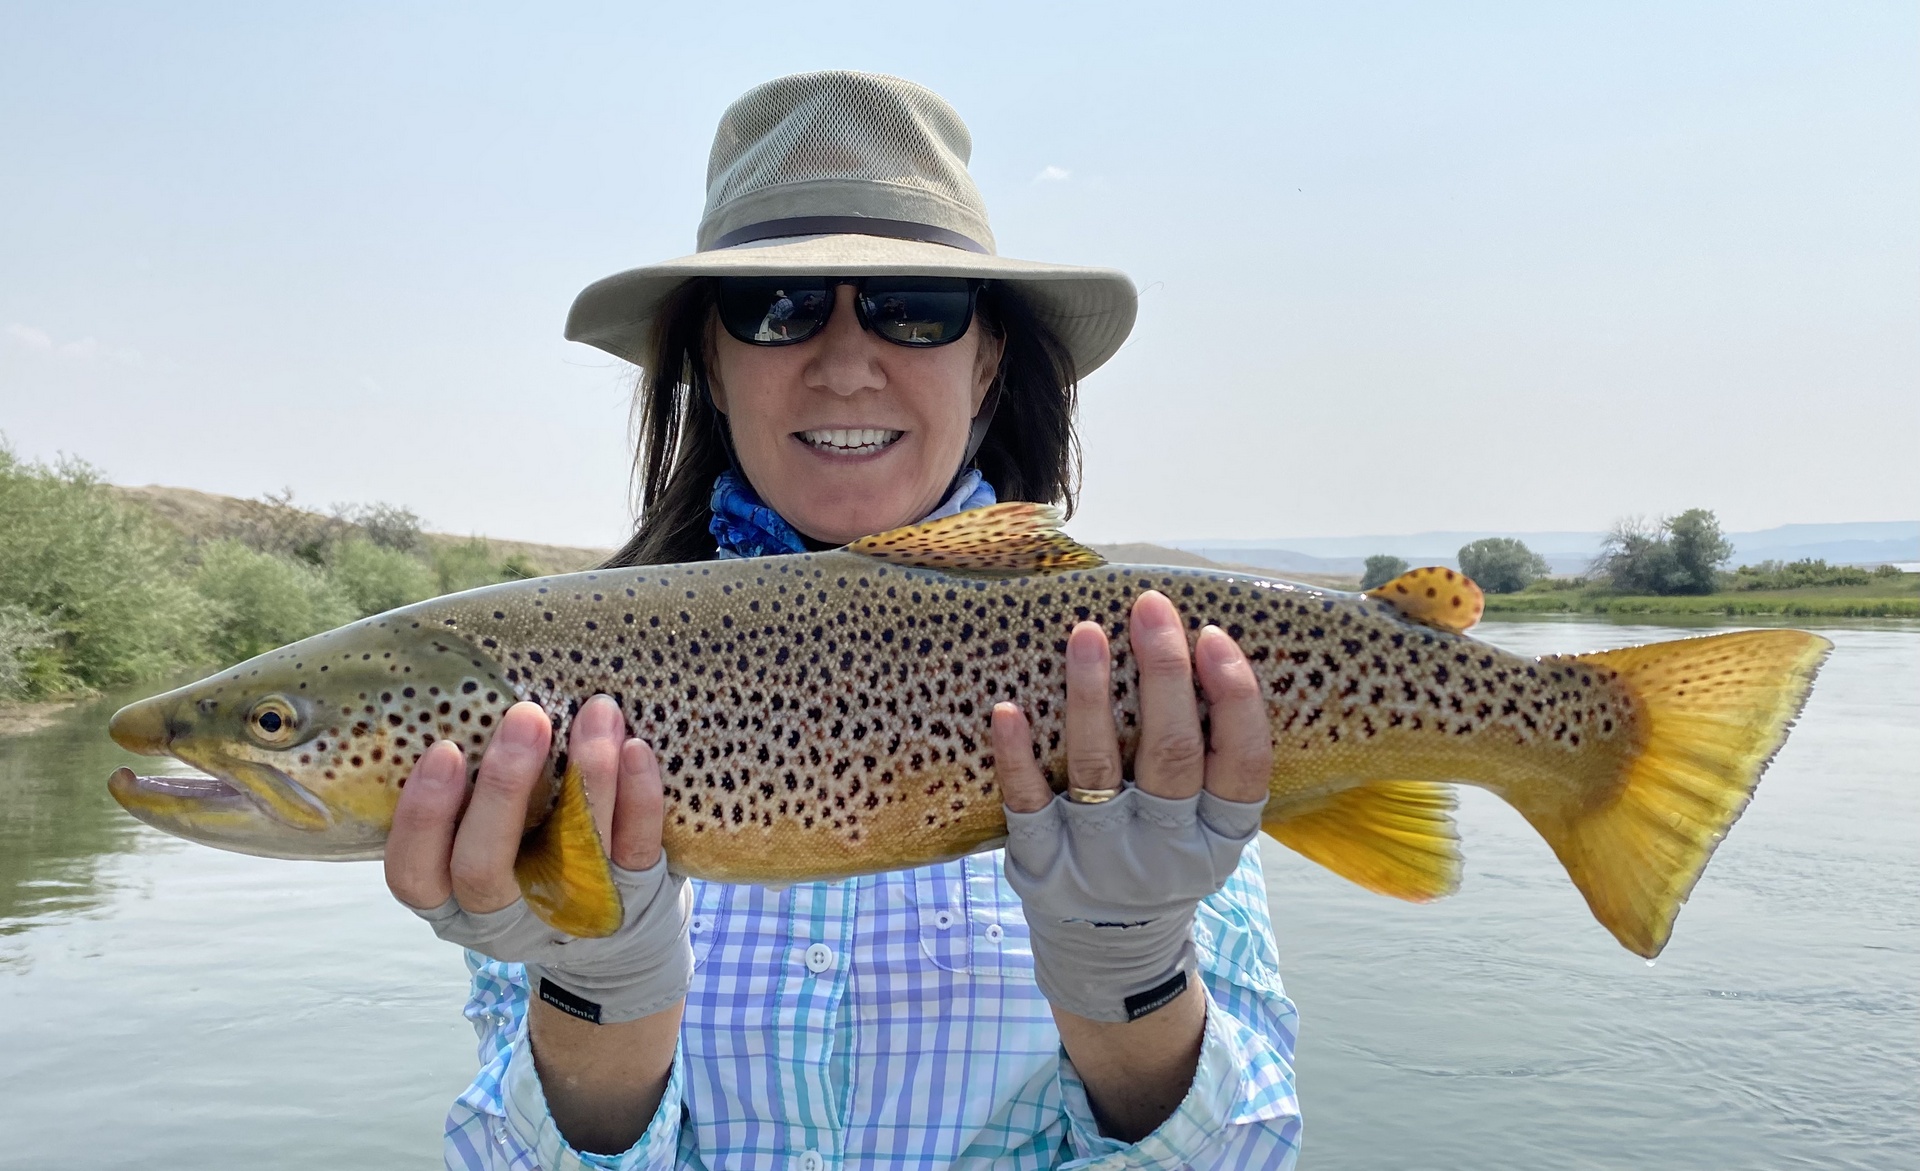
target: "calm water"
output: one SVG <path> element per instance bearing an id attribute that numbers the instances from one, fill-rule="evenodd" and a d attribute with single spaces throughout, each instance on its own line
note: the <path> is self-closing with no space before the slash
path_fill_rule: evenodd
<path id="1" fill-rule="evenodd" d="M 1268 842 L 1273 905 L 1289 988 L 1304 1015 L 1298 1074 L 1307 1117 L 1304 1168 L 1881 1168 L 1916 1165 L 1920 1123 L 1920 625 L 1826 629 L 1838 646 L 1798 730 L 1681 916 L 1672 945 L 1653 968 L 1617 947 L 1593 921 L 1545 846 L 1510 809 L 1469 790 L 1461 812 L 1470 868 L 1462 894 L 1437 906 L 1411 907 L 1365 894 Z M 386 897 L 377 866 L 262 861 L 190 846 L 137 826 L 108 800 L 103 780 L 125 758 L 100 732 L 114 702 L 103 700 L 36 734 L 0 742 L 0 1167 L 98 1165 L 315 1167 L 437 1165 L 440 1116 L 474 1066 L 472 1035 L 458 1014 L 466 983 L 460 957 Z M 1527 653 L 1589 649 L 1686 635 L 1685 628 L 1557 621 L 1487 624 L 1483 637 Z"/>

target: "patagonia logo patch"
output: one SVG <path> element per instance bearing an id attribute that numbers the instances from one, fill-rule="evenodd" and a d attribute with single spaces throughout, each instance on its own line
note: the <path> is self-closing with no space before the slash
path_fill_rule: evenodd
<path id="1" fill-rule="evenodd" d="M 539 989 L 540 999 L 563 1012 L 595 1024 L 601 1024 L 602 1005 L 583 998 L 557 985 L 547 978 L 541 977 Z M 1181 978 L 1184 988 L 1184 973 Z"/>
<path id="2" fill-rule="evenodd" d="M 1189 981 L 1184 969 L 1157 987 L 1125 998 L 1123 1002 L 1129 1021 L 1137 1020 L 1158 1010 L 1174 1000 L 1186 990 Z"/>

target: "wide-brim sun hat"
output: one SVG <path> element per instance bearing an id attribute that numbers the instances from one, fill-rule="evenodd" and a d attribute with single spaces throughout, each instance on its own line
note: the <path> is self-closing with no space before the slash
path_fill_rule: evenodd
<path id="1" fill-rule="evenodd" d="M 1077 376 L 1084 376 L 1114 356 L 1136 320 L 1137 292 L 1129 277 L 1115 269 L 1055 264 L 998 256 L 983 200 L 967 169 L 972 137 L 951 105 L 926 88 L 898 78 L 851 71 L 819 71 L 780 78 L 750 90 L 725 111 L 709 159 L 706 202 L 694 254 L 629 270 L 596 281 L 576 296 L 564 335 L 638 365 L 647 365 L 657 314 L 674 290 L 698 277 L 914 275 L 977 278 L 1011 287 L 1065 347 Z"/>

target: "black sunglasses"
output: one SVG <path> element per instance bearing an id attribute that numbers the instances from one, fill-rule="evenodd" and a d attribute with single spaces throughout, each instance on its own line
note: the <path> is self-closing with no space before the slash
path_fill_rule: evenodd
<path id="1" fill-rule="evenodd" d="M 973 318 L 982 280 L 912 276 L 821 277 L 719 277 L 717 311 L 729 335 L 746 344 L 780 347 L 805 341 L 817 334 L 831 317 L 839 284 L 854 286 L 856 315 L 862 327 L 891 342 L 911 349 L 947 345 L 964 336 Z"/>

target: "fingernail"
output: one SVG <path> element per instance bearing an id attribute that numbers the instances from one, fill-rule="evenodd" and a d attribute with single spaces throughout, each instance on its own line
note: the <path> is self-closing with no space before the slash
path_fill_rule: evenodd
<path id="1" fill-rule="evenodd" d="M 1069 663 L 1081 666 L 1095 665 L 1101 662 L 1107 654 L 1095 627 L 1091 629 L 1084 622 L 1071 633 L 1068 641 L 1067 656 Z"/>
<path id="2" fill-rule="evenodd" d="M 1237 644 L 1216 625 L 1210 624 L 1203 628 L 1197 640 L 1196 653 L 1214 665 L 1225 666 L 1233 663 L 1241 656 Z"/>
<path id="3" fill-rule="evenodd" d="M 1178 627 L 1178 615 L 1165 595 L 1156 590 L 1147 590 L 1137 599 L 1133 608 L 1131 619 L 1136 628 L 1146 632 L 1157 632 Z"/>
<path id="4" fill-rule="evenodd" d="M 414 782 L 430 789 L 439 789 L 464 783 L 465 756 L 457 747 L 449 742 L 443 741 L 430 747 L 418 764 Z"/>
<path id="5" fill-rule="evenodd" d="M 602 693 L 593 695 L 582 709 L 576 720 L 576 724 L 586 722 L 591 730 L 597 732 L 611 728 L 620 721 L 622 713 L 610 696 Z"/>
<path id="6" fill-rule="evenodd" d="M 515 713 L 522 705 L 516 705 L 502 722 L 495 737 L 505 745 L 514 748 L 532 750 L 538 749 L 542 737 L 541 724 L 546 721 L 545 713 L 534 704 L 523 704 L 532 711 Z"/>

